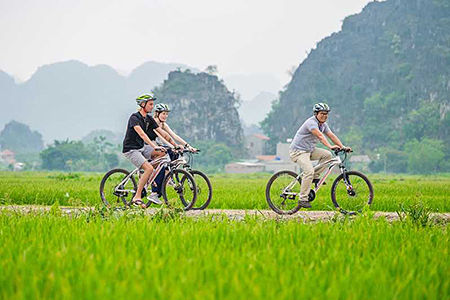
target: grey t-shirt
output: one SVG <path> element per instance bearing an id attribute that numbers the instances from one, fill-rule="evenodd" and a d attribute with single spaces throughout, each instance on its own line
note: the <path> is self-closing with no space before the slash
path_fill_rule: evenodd
<path id="1" fill-rule="evenodd" d="M 330 128 L 326 122 L 320 125 L 318 121 L 314 115 L 305 121 L 301 126 L 296 133 L 290 146 L 290 150 L 299 150 L 303 151 L 310 152 L 314 151 L 315 147 L 319 140 L 315 135 L 313 135 L 311 131 L 314 129 L 319 129 L 320 132 L 325 133 L 329 132 Z"/>

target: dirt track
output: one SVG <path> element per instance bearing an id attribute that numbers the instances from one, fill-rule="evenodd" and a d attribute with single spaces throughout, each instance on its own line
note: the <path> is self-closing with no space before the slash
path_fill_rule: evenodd
<path id="1" fill-rule="evenodd" d="M 216 216 L 225 216 L 230 219 L 235 220 L 241 220 L 247 216 L 256 216 L 269 219 L 301 219 L 307 221 L 324 221 L 332 219 L 336 215 L 341 215 L 334 211 L 300 211 L 293 215 L 285 216 L 281 216 L 269 210 L 250 210 L 228 209 L 207 209 L 203 211 L 188 211 L 184 214 L 189 217 Z M 22 205 L 11 205 L 7 206 L 0 206 L 1 210 L 19 211 L 24 213 L 49 211 L 52 206 Z M 61 206 L 60 208 L 63 214 L 70 215 L 74 215 L 89 212 L 87 211 L 95 209 L 92 207 L 69 207 Z M 399 217 L 396 212 L 374 212 L 374 218 L 384 217 L 390 221 L 397 220 Z M 433 213 L 432 216 L 441 218 L 448 222 L 450 221 L 450 213 Z M 150 208 L 144 211 L 150 215 L 157 213 L 160 209 Z"/>

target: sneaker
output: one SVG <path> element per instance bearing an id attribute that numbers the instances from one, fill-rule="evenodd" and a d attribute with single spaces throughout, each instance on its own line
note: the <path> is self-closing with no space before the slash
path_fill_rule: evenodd
<path id="1" fill-rule="evenodd" d="M 160 205 L 163 203 L 159 198 L 158 194 L 155 192 L 153 192 L 146 198 L 150 201 L 155 204 Z"/>
<path id="2" fill-rule="evenodd" d="M 300 200 L 299 203 L 301 207 L 306 208 L 310 208 L 312 207 L 310 202 L 308 201 Z"/>

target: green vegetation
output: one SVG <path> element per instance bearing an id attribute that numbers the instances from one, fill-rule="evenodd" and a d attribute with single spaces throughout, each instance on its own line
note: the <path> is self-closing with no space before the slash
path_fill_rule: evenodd
<path id="1" fill-rule="evenodd" d="M 103 174 L 97 173 L 73 173 L 37 172 L 23 173 L 0 172 L 0 202 L 4 204 L 34 204 L 51 205 L 56 202 L 62 205 L 93 206 L 100 204 L 99 185 Z M 409 205 L 422 202 L 433 211 L 450 212 L 450 203 L 447 198 L 450 193 L 450 179 L 449 175 L 434 176 L 386 175 L 368 175 L 374 186 L 375 198 L 371 209 L 383 211 L 397 211 L 400 204 Z M 210 208 L 245 209 L 268 209 L 264 194 L 266 184 L 271 175 L 267 173 L 258 174 L 218 174 L 209 176 L 213 187 L 213 197 Z M 330 197 L 330 188 L 334 178 L 330 178 L 325 186 L 319 191 L 317 199 L 313 203 L 312 210 L 332 210 L 333 206 Z"/>
<path id="2" fill-rule="evenodd" d="M 447 298 L 450 285 L 447 257 L 449 240 L 448 225 L 416 226 L 408 222 L 389 222 L 362 217 L 351 220 L 311 224 L 303 224 L 296 221 L 266 220 L 248 217 L 243 221 L 230 221 L 225 218 L 207 219 L 180 218 L 172 214 L 159 214 L 153 217 L 137 215 L 109 216 L 91 215 L 74 217 L 60 217 L 56 207 L 51 213 L 40 215 L 0 212 L 0 299 L 50 298 L 79 299 L 291 299 L 301 298 L 310 299 L 441 299 Z"/>
<path id="3" fill-rule="evenodd" d="M 51 145 L 40 153 L 40 156 L 42 160 L 42 168 L 49 170 L 57 170 L 72 171 L 76 170 L 93 171 L 100 171 L 113 168 L 119 164 L 118 154 L 114 152 L 114 149 L 112 144 L 106 141 L 106 138 L 102 137 L 99 138 L 95 137 L 93 142 L 87 145 L 84 144 L 80 141 L 55 141 L 53 145 Z"/>

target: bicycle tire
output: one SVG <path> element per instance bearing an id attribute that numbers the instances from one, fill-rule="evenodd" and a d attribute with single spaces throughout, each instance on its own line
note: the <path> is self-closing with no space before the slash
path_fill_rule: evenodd
<path id="1" fill-rule="evenodd" d="M 344 205 L 345 201 L 342 199 L 337 199 L 336 190 L 340 182 L 343 181 L 344 174 L 340 174 L 334 181 L 331 190 L 331 198 L 334 205 L 338 210 L 345 214 L 350 214 L 352 215 L 362 211 L 362 208 L 358 210 L 348 209 L 351 205 Z M 374 197 L 373 187 L 369 179 L 363 173 L 356 171 L 349 171 L 345 173 L 350 183 L 354 182 L 358 177 L 366 184 L 368 191 L 368 195 L 367 203 L 363 198 L 360 206 L 371 205 Z M 346 192 L 349 197 L 357 197 L 357 192 L 352 190 L 347 189 Z M 356 179 L 350 179 L 350 177 Z M 355 202 L 355 208 L 356 206 L 356 200 Z M 341 204 L 338 203 L 341 202 Z"/>
<path id="2" fill-rule="evenodd" d="M 105 174 L 101 181 L 99 190 L 101 199 L 105 206 L 109 207 L 113 206 L 112 205 L 111 201 L 108 201 L 107 197 L 107 193 L 111 192 L 113 191 L 105 191 L 105 187 L 107 180 L 115 174 L 118 173 L 124 174 L 123 178 L 127 176 L 131 173 L 130 172 L 124 169 L 112 169 Z M 128 193 L 124 193 L 119 195 L 113 195 L 117 197 L 116 204 L 120 204 L 119 199 L 122 201 L 121 205 L 125 206 L 129 206 L 130 202 L 133 197 L 134 193 L 132 193 L 130 201 L 125 200 L 127 196 L 128 198 Z M 134 177 L 130 177 L 133 186 L 133 190 L 136 191 L 137 189 L 137 185 L 136 181 Z M 116 185 L 120 183 L 120 181 L 115 184 Z"/>
<path id="3" fill-rule="evenodd" d="M 291 177 L 290 182 L 291 182 L 297 178 L 298 174 L 292 171 L 284 170 L 285 171 L 280 171 L 274 174 L 269 180 L 266 186 L 266 200 L 268 203 L 270 208 L 277 213 L 283 215 L 290 215 L 295 213 L 300 210 L 301 206 L 298 199 L 297 198 L 296 205 L 292 209 L 286 210 L 280 209 L 275 203 L 273 197 L 271 197 L 271 188 L 276 180 L 281 177 L 281 176 L 286 175 Z M 301 179 L 298 179 L 299 187 L 301 186 Z M 280 192 L 282 190 L 278 191 L 278 190 L 273 192 L 276 194 Z M 284 198 L 284 202 L 288 199 Z M 295 199 L 291 199 L 289 200 L 294 200 L 295 202 Z M 281 196 L 280 194 L 280 198 L 282 198 Z M 299 191 L 297 192 L 300 192 L 300 188 Z"/>
<path id="4" fill-rule="evenodd" d="M 195 206 L 191 207 L 191 210 L 203 210 L 207 207 L 208 207 L 211 201 L 212 197 L 212 186 L 210 181 L 206 174 L 198 170 L 191 170 L 190 173 L 193 177 L 196 184 L 197 190 L 197 198 L 195 204 Z M 204 190 L 202 190 L 202 187 L 198 184 L 199 182 L 196 177 L 196 175 L 200 176 L 206 183 L 207 189 L 208 187 L 208 192 L 206 196 L 206 201 L 203 201 L 204 197 L 200 197 L 204 195 L 205 195 Z"/>
<path id="5" fill-rule="evenodd" d="M 165 202 L 167 206 L 172 206 L 173 199 L 169 199 L 167 194 L 168 186 L 170 186 L 169 190 L 175 190 L 183 206 L 183 210 L 190 210 L 195 203 L 197 196 L 197 190 L 194 178 L 192 176 L 189 172 L 181 169 L 175 169 L 167 174 L 163 182 L 162 191 L 162 195 Z M 192 200 L 186 201 L 184 194 L 186 179 L 187 181 L 187 187 L 192 193 Z M 172 185 L 169 183 L 172 179 Z"/>

